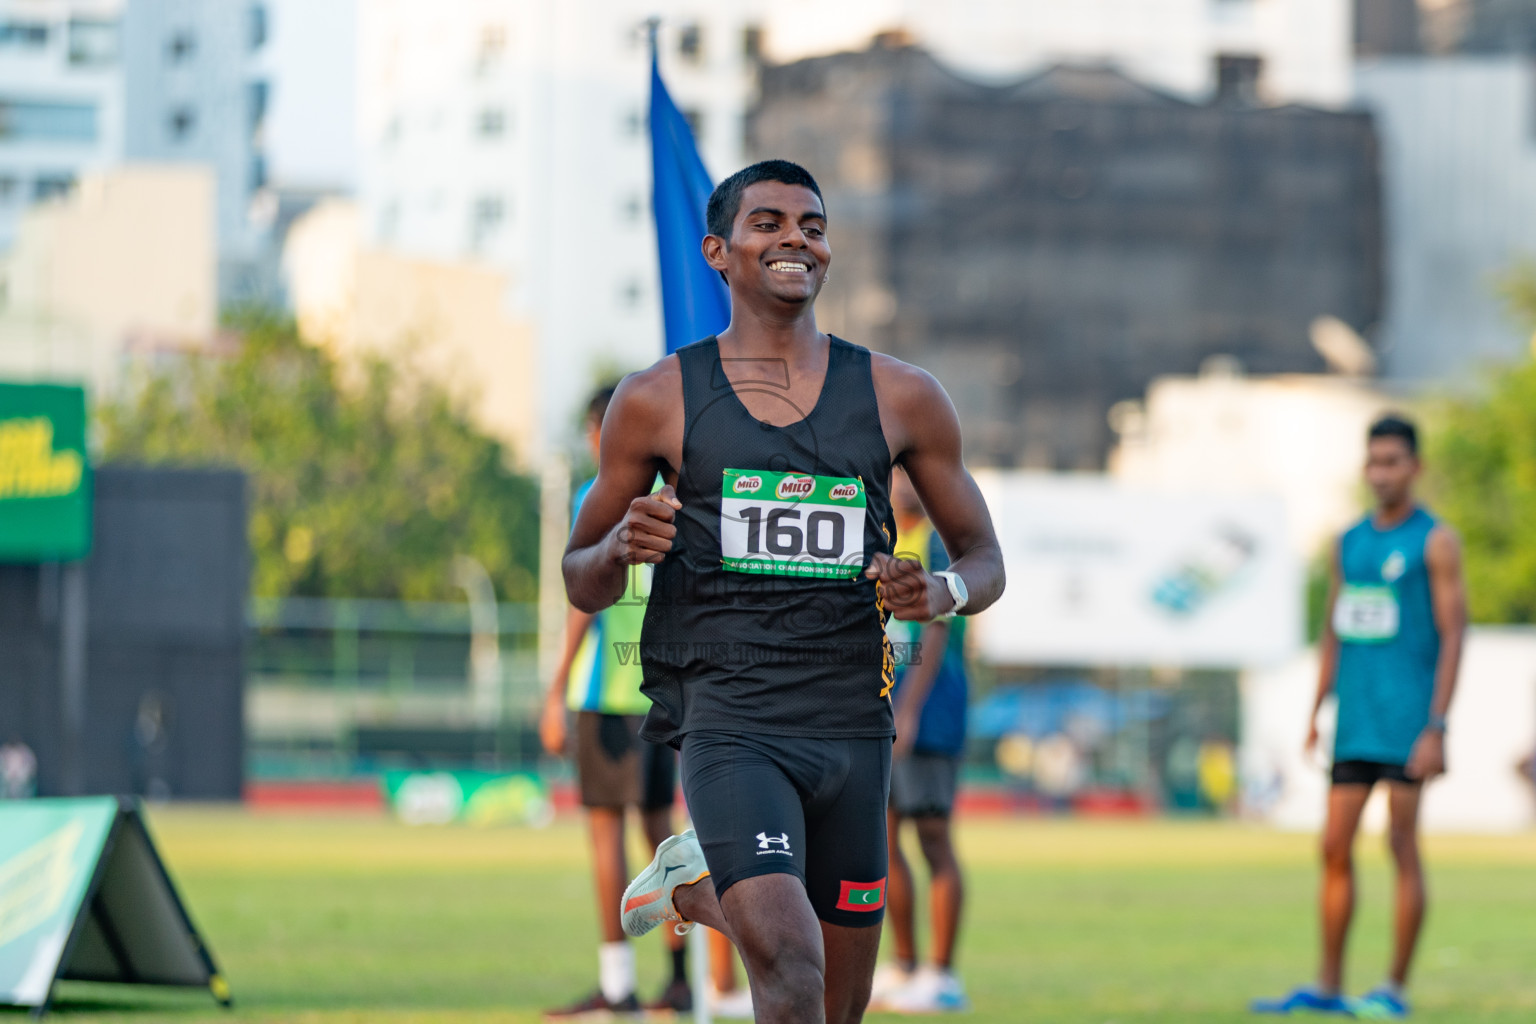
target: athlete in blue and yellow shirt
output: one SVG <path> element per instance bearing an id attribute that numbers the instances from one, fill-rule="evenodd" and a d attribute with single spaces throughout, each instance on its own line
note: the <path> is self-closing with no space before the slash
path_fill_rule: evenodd
<path id="1" fill-rule="evenodd" d="M 568 714 L 575 724 L 571 753 L 575 761 L 581 802 L 586 809 L 594 853 L 594 870 L 602 941 L 599 948 L 599 989 L 573 1004 L 545 1013 L 548 1020 L 585 1019 L 591 1015 L 640 1013 L 642 1009 L 686 1013 L 692 1006 L 681 937 L 667 933 L 673 975 L 666 989 L 655 1002 L 643 1008 L 637 998 L 634 954 L 621 928 L 617 904 L 628 876 L 624 840 L 626 807 L 638 809 L 648 845 L 653 848 L 670 835 L 676 779 L 676 757 L 669 747 L 643 740 L 638 733 L 651 701 L 640 693 L 642 677 L 638 650 L 652 571 L 650 566 L 633 566 L 622 599 L 595 615 L 568 608 L 564 650 L 547 693 L 540 725 L 541 742 L 548 754 L 560 756 L 568 752 Z M 614 389 L 605 387 L 595 394 L 588 407 L 586 434 L 593 459 L 598 457 L 601 425 Z M 593 482 L 589 481 L 576 492 L 572 513 L 579 509 Z"/>
<path id="2" fill-rule="evenodd" d="M 1418 815 L 1423 784 L 1445 770 L 1446 717 L 1456 682 L 1467 615 L 1457 535 L 1414 501 L 1413 486 L 1421 467 L 1414 425 L 1389 415 L 1370 427 L 1365 477 L 1377 500 L 1374 512 L 1344 534 L 1338 544 L 1320 649 L 1320 680 L 1306 746 L 1310 752 L 1318 741 L 1316 714 L 1330 693 L 1337 696 L 1337 727 L 1323 850 L 1322 909 L 1323 947 L 1318 983 L 1279 1000 L 1254 1003 L 1260 1012 L 1334 1012 L 1381 1019 L 1405 1018 L 1409 1010 L 1403 992 L 1424 913 L 1425 895 L 1418 841 Z M 1352 848 L 1365 802 L 1376 782 L 1388 784 L 1391 847 L 1397 870 L 1394 952 L 1387 980 L 1359 1001 L 1342 996 L 1343 954 L 1354 903 Z"/>

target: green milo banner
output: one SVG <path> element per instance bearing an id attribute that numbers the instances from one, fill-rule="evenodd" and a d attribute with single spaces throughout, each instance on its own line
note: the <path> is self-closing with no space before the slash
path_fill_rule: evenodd
<path id="1" fill-rule="evenodd" d="M 402 771 L 385 772 L 382 779 L 387 799 L 400 819 L 409 824 L 437 824 L 464 823 L 483 826 L 513 824 L 542 826 L 553 819 L 553 807 L 545 787 L 536 776 L 527 774 L 467 770 L 455 771 Z"/>
<path id="2" fill-rule="evenodd" d="M 62 385 L 0 383 L 0 561 L 56 561 L 82 558 L 89 552 L 91 532 L 91 485 L 86 453 L 86 402 L 83 388 Z"/>
<path id="3" fill-rule="evenodd" d="M 206 989 L 227 1005 L 230 992 L 185 911 L 145 827 L 136 802 L 109 797 L 0 801 L 0 1005 L 32 1006 L 40 1013 L 49 1008 L 57 981 L 66 980 L 182 986 Z"/>

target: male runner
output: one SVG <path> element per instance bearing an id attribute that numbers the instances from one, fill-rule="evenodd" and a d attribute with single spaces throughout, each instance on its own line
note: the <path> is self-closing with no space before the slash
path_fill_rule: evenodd
<path id="1" fill-rule="evenodd" d="M 941 618 L 924 623 L 891 620 L 887 631 L 909 656 L 901 659 L 893 696 L 897 734 L 894 747 L 888 820 L 890 867 L 888 910 L 894 931 L 896 960 L 876 973 L 872 988 L 871 1007 L 910 1013 L 957 1011 L 969 1007 L 962 984 L 952 969 L 963 898 L 962 876 L 949 829 L 964 745 L 967 686 L 964 664 L 964 621 Z M 948 569 L 948 557 L 905 473 L 897 470 L 891 480 L 899 557 L 916 558 L 928 570 Z M 919 969 L 914 923 L 915 888 L 912 874 L 899 842 L 902 823 L 911 821 L 930 874 L 931 961 Z"/>
<path id="2" fill-rule="evenodd" d="M 1299 988 L 1283 999 L 1255 1001 L 1254 1011 L 1276 1013 L 1305 1010 L 1389 1019 L 1405 1018 L 1410 1010 L 1403 993 L 1426 904 L 1416 828 L 1423 784 L 1445 770 L 1446 717 L 1455 688 L 1466 620 L 1466 606 L 1457 535 L 1415 503 L 1413 487 L 1421 469 L 1415 426 L 1401 418 L 1388 415 L 1370 427 L 1365 477 L 1376 498 L 1376 510 L 1339 539 L 1320 646 L 1320 681 L 1306 743 L 1309 753 L 1318 741 L 1316 714 L 1329 693 L 1337 693 L 1337 726 L 1326 824 L 1322 844 L 1322 960 L 1316 986 Z M 1394 952 L 1386 981 L 1357 1001 L 1342 996 L 1344 947 L 1354 906 L 1353 843 L 1363 808 L 1375 782 L 1387 782 L 1390 815 L 1389 844 L 1397 869 Z"/>
<path id="3" fill-rule="evenodd" d="M 668 839 L 625 894 L 624 929 L 637 936 L 665 921 L 699 922 L 728 934 L 744 957 L 758 1022 L 852 1024 L 863 1017 L 876 956 L 887 866 L 885 815 L 891 749 L 893 664 L 883 622 L 889 614 L 915 621 L 986 608 L 1004 587 L 1001 556 L 981 494 L 962 464 L 958 419 L 943 389 L 926 372 L 819 332 L 813 308 L 832 259 L 821 192 L 808 172 L 786 161 L 766 161 L 732 175 L 710 197 L 703 254 L 731 289 L 732 319 L 726 331 L 681 350 L 620 384 L 604 433 L 600 474 L 579 515 L 563 565 L 574 605 L 593 612 L 618 598 L 631 564 L 657 564 L 642 646 L 646 694 L 653 700 L 643 734 L 682 749 L 684 789 L 696 829 Z M 893 557 L 888 483 L 893 463 L 904 466 L 954 561 L 945 578 Z M 668 485 L 652 496 L 649 485 L 658 470 Z"/>
<path id="4" fill-rule="evenodd" d="M 640 693 L 641 672 L 633 656 L 622 657 L 625 647 L 639 642 L 651 569 L 637 566 L 627 580 L 625 593 L 617 603 L 595 615 L 568 609 L 564 650 L 547 692 L 540 728 L 541 743 L 550 755 L 564 755 L 567 744 L 567 710 L 575 714 L 575 757 L 581 801 L 587 811 L 602 941 L 599 947 L 599 988 L 587 997 L 546 1013 L 548 1020 L 573 1019 L 604 1012 L 639 1013 L 635 956 L 621 928 L 618 900 L 628 876 L 625 854 L 625 807 L 637 807 L 648 843 L 653 847 L 670 834 L 675 785 L 675 753 L 668 747 L 641 739 L 638 732 L 650 701 Z M 687 1011 L 692 1009 L 682 937 L 667 935 L 673 976 L 664 991 L 647 1009 Z M 603 419 L 615 389 L 600 388 L 588 402 L 585 437 L 594 460 L 598 457 Z M 573 502 L 578 512 L 593 483 L 590 479 L 578 489 Z"/>

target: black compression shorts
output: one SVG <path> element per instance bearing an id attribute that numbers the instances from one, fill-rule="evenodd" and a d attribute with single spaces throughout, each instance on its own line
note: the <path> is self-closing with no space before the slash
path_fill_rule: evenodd
<path id="1" fill-rule="evenodd" d="M 818 919 L 835 925 L 857 927 L 879 925 L 883 919 L 888 861 L 885 817 L 890 775 L 892 742 L 890 738 L 816 739 L 690 731 L 682 742 L 682 781 L 687 804 L 719 897 L 743 879 L 770 873 L 790 873 L 801 879 Z"/>
<path id="2" fill-rule="evenodd" d="M 1420 780 L 1408 778 L 1404 765 L 1360 760 L 1335 761 L 1331 771 L 1331 780 L 1333 785 L 1359 785 L 1372 786 L 1379 781 L 1388 781 L 1402 783 L 1416 783 Z"/>

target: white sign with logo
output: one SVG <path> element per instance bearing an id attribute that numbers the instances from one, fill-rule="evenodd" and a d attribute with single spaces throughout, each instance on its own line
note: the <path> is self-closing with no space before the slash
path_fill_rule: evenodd
<path id="1" fill-rule="evenodd" d="M 1287 540 L 1284 506 L 1278 497 L 1171 493 L 1129 488 L 1106 477 L 1068 474 L 977 472 L 977 479 L 987 500 L 1002 546 L 1009 584 L 1001 600 L 975 619 L 974 642 L 979 657 L 996 664 L 1124 665 L 1235 667 L 1275 663 L 1295 653 L 1303 643 L 1304 571 Z"/>

